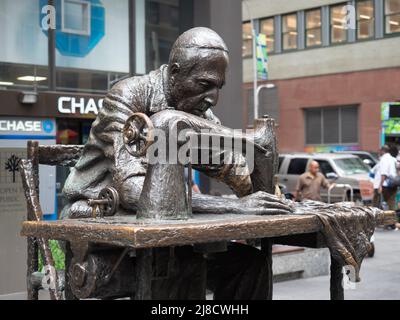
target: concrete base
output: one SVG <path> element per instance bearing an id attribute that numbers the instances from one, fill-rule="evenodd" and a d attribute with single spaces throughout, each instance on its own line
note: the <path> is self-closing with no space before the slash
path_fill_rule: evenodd
<path id="1" fill-rule="evenodd" d="M 330 262 L 330 254 L 328 248 L 320 249 L 311 249 L 305 248 L 301 250 L 294 251 L 292 250 L 285 252 L 285 250 L 278 250 L 278 253 L 273 254 L 273 266 L 274 282 L 277 282 L 302 278 L 309 278 L 329 274 Z M 278 246 L 282 248 L 287 246 Z"/>

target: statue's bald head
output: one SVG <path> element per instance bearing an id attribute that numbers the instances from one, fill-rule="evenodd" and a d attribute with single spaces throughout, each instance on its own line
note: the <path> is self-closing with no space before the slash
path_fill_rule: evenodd
<path id="1" fill-rule="evenodd" d="M 177 62 L 183 70 L 187 67 L 191 68 L 192 64 L 197 62 L 197 58 L 204 58 L 209 55 L 216 54 L 224 54 L 228 60 L 228 49 L 222 38 L 214 31 L 205 27 L 196 27 L 185 32 L 178 37 L 173 46 L 169 58 L 169 64 L 170 66 Z"/>
<path id="2" fill-rule="evenodd" d="M 225 75 L 229 61 L 227 47 L 223 40 L 217 33 L 210 29 L 201 27 L 188 30 L 178 37 L 172 48 L 169 59 L 167 88 L 166 92 L 168 101 L 174 108 L 200 116 L 204 115 L 209 108 L 216 105 L 218 99 L 219 91 L 223 86 L 225 82 Z"/>

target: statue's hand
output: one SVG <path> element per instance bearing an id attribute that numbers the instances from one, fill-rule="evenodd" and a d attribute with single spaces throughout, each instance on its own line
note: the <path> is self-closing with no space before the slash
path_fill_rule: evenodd
<path id="1" fill-rule="evenodd" d="M 284 200 L 274 195 L 264 192 L 260 191 L 239 199 L 240 205 L 240 212 L 242 213 L 262 215 L 273 214 L 289 214 L 294 212 L 294 208 L 290 200 Z"/>

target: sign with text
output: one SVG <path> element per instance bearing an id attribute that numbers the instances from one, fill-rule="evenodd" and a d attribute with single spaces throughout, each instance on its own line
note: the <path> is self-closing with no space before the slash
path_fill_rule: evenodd
<path id="1" fill-rule="evenodd" d="M 79 98 L 73 97 L 62 96 L 58 98 L 58 111 L 63 114 L 80 114 L 82 115 L 93 114 L 97 115 L 103 104 L 103 99 L 88 98 L 82 97 Z"/>
<path id="2" fill-rule="evenodd" d="M 19 169 L 19 163 L 21 159 L 26 158 L 26 148 L 28 140 L 35 140 L 44 145 L 51 145 L 56 143 L 56 123 L 54 119 L 27 118 L 7 117 L 0 117 L 0 201 L 2 208 L 8 212 L 22 214 L 26 213 L 25 199 L 22 187 Z M 50 166 L 40 165 L 39 169 L 40 175 L 39 179 L 40 183 L 39 187 L 40 191 L 40 202 L 44 215 L 55 215 L 57 210 L 56 205 L 56 168 Z"/>

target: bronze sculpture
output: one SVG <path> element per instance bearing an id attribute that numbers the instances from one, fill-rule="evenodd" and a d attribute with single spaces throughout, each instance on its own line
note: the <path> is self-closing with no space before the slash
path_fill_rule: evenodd
<path id="1" fill-rule="evenodd" d="M 130 78 L 117 83 L 110 91 L 97 118 L 93 124 L 89 139 L 65 184 L 64 194 L 68 202 L 62 213 L 63 219 L 96 219 L 98 207 L 102 217 L 117 214 L 113 222 L 135 214 L 145 224 L 157 224 L 163 220 L 191 218 L 191 214 L 219 214 L 266 215 L 270 214 L 315 213 L 323 225 L 322 231 L 333 256 L 342 264 L 352 265 L 358 271 L 376 222 L 378 211 L 370 208 L 352 208 L 316 203 L 297 204 L 274 195 L 274 174 L 277 168 L 277 154 L 273 120 L 269 119 L 256 119 L 253 134 L 235 135 L 232 129 L 223 126 L 210 109 L 217 104 L 219 91 L 225 80 L 225 72 L 229 61 L 227 48 L 222 39 L 212 30 L 205 28 L 194 28 L 181 35 L 172 48 L 169 64 L 144 76 Z M 119 250 L 91 244 L 90 239 L 84 242 L 74 241 L 67 243 L 67 282 L 68 296 L 82 298 L 92 297 L 105 298 L 132 295 L 141 280 L 128 271 L 139 257 L 143 261 L 154 260 L 156 266 L 151 284 L 152 294 L 134 293 L 136 295 L 162 299 L 204 299 L 206 286 L 212 290 L 216 299 L 270 299 L 269 286 L 262 285 L 272 282 L 270 265 L 266 267 L 266 254 L 251 246 L 234 242 L 213 244 L 207 248 L 189 245 L 183 239 L 181 246 L 154 249 L 152 253 L 136 253 L 128 248 Z M 186 189 L 182 162 L 151 163 L 143 155 L 155 142 L 152 130 L 158 129 L 169 137 L 173 134 L 171 128 L 175 128 L 178 134 L 188 128 L 190 135 L 210 138 L 221 137 L 250 144 L 254 151 L 254 169 L 246 171 L 247 162 L 243 155 L 223 146 L 215 153 L 224 160 L 216 165 L 197 162 L 187 164 L 222 182 L 226 182 L 238 197 L 230 198 L 190 193 L 190 185 Z M 144 264 L 135 264 L 139 274 L 146 274 Z M 263 245 L 271 252 L 271 242 Z M 177 138 L 172 144 L 183 143 Z M 209 133 L 203 134 L 202 129 L 208 129 Z M 31 169 L 21 170 L 23 175 Z M 26 186 L 28 199 L 30 193 Z M 202 148 L 196 144 L 193 148 Z"/>
<path id="2" fill-rule="evenodd" d="M 230 133 L 231 129 L 220 126 L 220 122 L 209 108 L 217 104 L 219 90 L 224 84 L 228 58 L 227 48 L 222 39 L 212 30 L 205 28 L 194 28 L 181 35 L 172 48 L 169 65 L 165 65 L 145 76 L 126 79 L 115 85 L 105 99 L 102 110 L 94 123 L 82 157 L 72 171 L 64 187 L 64 195 L 71 202 L 64 210 L 62 216 L 90 215 L 92 210 L 87 204 L 86 199 L 96 198 L 100 191 L 107 186 L 113 185 L 120 195 L 122 207 L 129 211 L 136 210 L 146 172 L 142 158 L 132 156 L 125 147 L 121 132 L 128 118 L 135 112 L 140 112 L 157 117 L 157 113 L 164 110 L 178 110 L 182 112 L 178 117 L 189 119 L 195 128 L 208 128 Z M 267 214 L 277 208 L 277 213 L 291 213 L 290 207 L 278 198 L 262 193 L 250 195 L 251 191 L 263 191 L 260 181 L 253 187 L 249 185 L 249 180 L 227 173 L 221 179 L 226 181 L 240 196 L 249 196 L 235 201 L 211 196 L 193 195 L 193 212 L 231 212 L 255 210 L 262 212 L 261 207 Z M 263 146 L 270 147 L 272 144 L 269 136 L 261 135 L 257 142 Z M 223 169 L 219 167 L 219 172 L 208 172 L 216 177 Z M 164 121 L 161 115 L 158 122 Z"/>
<path id="3" fill-rule="evenodd" d="M 181 35 L 172 48 L 168 66 L 164 65 L 148 75 L 126 79 L 114 86 L 104 101 L 102 110 L 94 123 L 82 156 L 67 179 L 63 193 L 70 202 L 63 211 L 62 217 L 90 217 L 93 210 L 86 200 L 96 198 L 103 188 L 112 186 L 118 191 L 122 209 L 133 213 L 138 209 L 143 211 L 144 203 L 149 207 L 161 202 L 165 213 L 172 212 L 176 202 L 182 201 L 184 181 L 175 165 L 158 165 L 146 167 L 144 158 L 132 156 L 126 146 L 121 133 L 128 119 L 135 113 L 141 112 L 149 115 L 156 128 L 168 128 L 172 121 L 186 122 L 189 127 L 198 131 L 207 128 L 219 133 L 231 134 L 232 129 L 221 126 L 220 122 L 210 109 L 217 104 L 219 91 L 225 83 L 225 72 L 229 61 L 227 48 L 222 39 L 212 30 L 205 28 L 194 28 Z M 192 207 L 193 213 L 246 213 L 253 212 L 261 214 L 286 214 L 293 210 L 285 201 L 265 191 L 272 192 L 272 181 L 251 181 L 250 176 L 234 176 L 234 164 L 223 164 L 218 168 L 213 170 L 200 164 L 197 168 L 228 183 L 241 198 L 234 199 L 198 194 L 193 194 Z M 266 292 L 256 285 L 267 276 L 262 272 L 263 258 L 260 252 L 254 248 L 238 244 L 229 244 L 228 254 L 237 262 L 225 270 L 219 266 L 226 263 L 227 253 L 223 253 L 224 258 L 217 259 L 218 253 L 209 258 L 209 267 L 215 270 L 207 278 L 216 287 L 217 297 L 232 298 L 266 298 Z M 167 291 L 160 289 L 154 291 L 157 297 L 163 297 L 168 292 L 176 292 L 171 298 L 182 297 L 182 291 L 186 291 L 183 283 L 189 284 L 194 282 L 183 281 L 182 273 L 193 279 L 196 270 L 201 264 L 193 262 L 175 271 L 181 276 L 161 281 L 160 287 L 169 282 Z M 269 124 L 261 123 L 259 131 L 259 135 L 255 134 L 254 142 L 269 148 L 275 145 L 270 136 L 264 134 Z M 185 251 L 185 259 L 200 259 L 198 253 L 190 253 L 190 248 L 177 249 L 175 261 L 178 261 L 180 250 Z M 230 279 L 217 286 L 217 280 L 234 267 Z M 273 170 L 274 153 L 270 152 L 267 158 L 256 161 L 270 163 L 269 170 Z M 244 288 L 236 292 L 232 291 L 227 294 L 228 282 L 233 286 Z M 202 298 L 203 290 L 192 290 L 192 295 L 198 292 L 197 298 Z M 147 171 L 146 179 L 153 179 L 157 182 L 144 183 Z M 246 260 L 249 264 L 237 263 L 241 260 Z M 244 291 L 248 291 L 241 296 L 238 292 Z M 167 181 L 162 183 L 160 177 Z M 204 272 L 204 268 L 200 268 L 200 272 Z M 144 192 L 141 187 L 145 184 Z M 238 277 L 241 272 L 244 276 Z M 179 199 L 173 196 L 177 194 Z M 200 286 L 204 285 L 200 280 Z"/>

